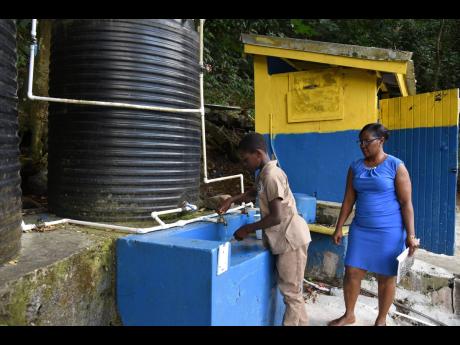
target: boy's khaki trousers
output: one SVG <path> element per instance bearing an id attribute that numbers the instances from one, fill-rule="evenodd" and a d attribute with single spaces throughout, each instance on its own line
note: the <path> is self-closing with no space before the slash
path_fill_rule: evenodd
<path id="1" fill-rule="evenodd" d="M 283 326 L 306 326 L 308 323 L 308 319 L 306 311 L 306 306 L 303 297 L 303 283 L 304 275 L 307 259 L 308 244 L 300 247 L 295 250 L 290 251 L 277 255 L 276 261 L 278 285 L 281 293 L 284 297 L 284 301 L 286 308 L 283 320 Z"/>

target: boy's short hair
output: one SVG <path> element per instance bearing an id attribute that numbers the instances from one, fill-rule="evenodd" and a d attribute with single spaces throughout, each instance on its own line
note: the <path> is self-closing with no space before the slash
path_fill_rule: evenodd
<path id="1" fill-rule="evenodd" d="M 263 150 L 261 151 L 267 152 L 267 150 L 266 143 L 264 138 L 261 134 L 254 132 L 252 132 L 243 137 L 239 144 L 238 149 L 241 152 L 254 153 L 258 149 Z"/>

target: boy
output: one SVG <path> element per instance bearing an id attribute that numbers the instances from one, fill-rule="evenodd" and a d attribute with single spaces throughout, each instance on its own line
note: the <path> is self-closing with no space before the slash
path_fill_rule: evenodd
<path id="1" fill-rule="evenodd" d="M 271 161 L 267 153 L 264 137 L 258 133 L 251 133 L 244 137 L 239 144 L 239 150 L 244 166 L 252 172 L 259 171 L 256 181 L 257 190 L 253 188 L 242 194 L 224 200 L 218 210 L 219 213 L 224 213 L 229 209 L 232 203 L 248 202 L 254 199 L 258 194 L 262 219 L 257 222 L 243 226 L 234 233 L 234 237 L 240 241 L 258 229 L 263 229 L 263 244 L 271 250 L 276 259 L 278 285 L 283 296 L 286 309 L 283 319 L 283 325 L 307 325 L 307 316 L 302 291 L 304 273 L 306 265 L 308 244 L 311 240 L 309 229 L 307 223 L 297 212 L 295 200 L 289 186 L 287 176 L 277 165 L 277 161 Z"/>

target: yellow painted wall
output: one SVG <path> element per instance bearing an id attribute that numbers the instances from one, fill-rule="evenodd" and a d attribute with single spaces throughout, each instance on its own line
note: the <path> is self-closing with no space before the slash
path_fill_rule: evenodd
<path id="1" fill-rule="evenodd" d="M 289 133 L 328 132 L 351 130 L 360 130 L 366 123 L 376 122 L 378 117 L 377 102 L 377 79 L 375 71 L 371 71 L 339 67 L 331 69 L 325 69 L 321 72 L 317 71 L 303 71 L 269 75 L 267 67 L 267 60 L 265 56 L 255 55 L 254 60 L 255 101 L 256 121 L 256 131 L 263 134 L 269 134 L 270 114 L 273 116 L 272 133 Z M 303 76 L 311 74 L 310 80 L 316 80 L 316 84 L 323 86 L 327 78 L 323 75 L 332 71 L 337 72 L 341 80 L 341 89 L 343 103 L 340 110 L 344 114 L 342 119 L 316 121 L 294 122 L 289 123 L 288 116 L 287 95 L 293 89 L 293 78 L 301 74 Z M 324 107 L 334 112 L 339 111 L 337 107 L 326 103 L 338 98 L 324 96 Z M 291 79 L 291 90 L 288 88 Z M 317 97 L 321 97 L 320 93 L 316 93 Z M 298 102 L 303 98 L 299 97 Z"/>
<path id="2" fill-rule="evenodd" d="M 381 110 L 380 115 L 381 122 L 390 130 L 397 129 L 428 127 L 446 127 L 458 125 L 459 105 L 459 89 L 451 89 L 440 91 L 420 94 L 412 96 L 386 99 L 380 101 Z"/>

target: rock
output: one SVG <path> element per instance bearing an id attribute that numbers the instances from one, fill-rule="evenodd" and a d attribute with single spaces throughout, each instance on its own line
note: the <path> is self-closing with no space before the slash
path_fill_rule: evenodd
<path id="1" fill-rule="evenodd" d="M 231 197 L 231 195 L 225 194 L 220 194 L 222 195 L 217 195 L 206 199 L 204 202 L 204 207 L 208 208 L 209 209 L 216 210 L 220 205 L 223 201 Z M 235 204 L 232 204 L 232 208 L 234 205 Z"/>
<path id="2" fill-rule="evenodd" d="M 452 313 L 453 311 L 452 289 L 449 286 L 445 286 L 440 289 L 436 291 L 431 292 L 431 300 L 433 305 L 435 306 L 439 306 L 443 307 L 446 311 Z"/>
<path id="3" fill-rule="evenodd" d="M 453 297 L 454 311 L 456 315 L 460 315 L 460 280 L 459 278 L 455 278 L 454 283 L 454 292 Z"/>

